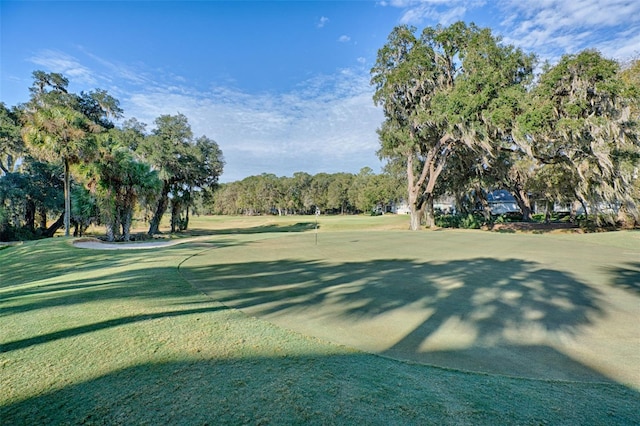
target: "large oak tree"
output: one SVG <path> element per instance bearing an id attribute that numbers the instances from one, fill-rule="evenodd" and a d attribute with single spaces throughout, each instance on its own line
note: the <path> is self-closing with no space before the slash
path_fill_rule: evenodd
<path id="1" fill-rule="evenodd" d="M 597 210 L 606 206 L 619 207 L 629 214 L 638 217 L 638 200 L 632 189 L 640 155 L 640 145 L 637 110 L 639 99 L 637 87 L 623 78 L 618 63 L 605 58 L 597 51 L 587 50 L 575 55 L 566 55 L 554 66 L 547 68 L 532 91 L 527 109 L 518 117 L 518 129 L 516 133 L 519 144 L 529 150 L 531 155 L 561 176 L 556 179 L 569 182 L 573 198 L 579 200 L 587 214 L 590 208 Z"/>
<path id="2" fill-rule="evenodd" d="M 379 153 L 380 157 L 404 163 L 406 168 L 408 201 L 411 212 L 410 230 L 418 230 L 421 220 L 425 216 L 427 226 L 434 226 L 433 204 L 436 185 L 449 157 L 461 148 L 492 153 L 496 143 L 508 138 L 511 122 L 504 117 L 513 115 L 518 104 L 513 102 L 525 90 L 524 85 L 531 77 L 534 58 L 510 46 L 501 45 L 499 38 L 492 35 L 490 30 L 459 22 L 447 27 L 426 27 L 418 38 L 415 28 L 404 26 L 396 27 L 390 34 L 387 42 L 378 52 L 377 61 L 371 72 L 375 90 L 374 101 L 383 107 L 385 119 L 379 131 L 381 146 Z"/>
<path id="3" fill-rule="evenodd" d="M 213 187 L 217 182 L 223 168 L 224 163 L 222 153 L 216 142 L 204 136 L 194 140 L 192 131 L 187 118 L 182 114 L 175 115 L 162 115 L 155 120 L 156 126 L 151 135 L 143 140 L 139 147 L 139 151 L 145 159 L 158 171 L 158 175 L 162 182 L 162 187 L 148 233 L 150 235 L 159 233 L 160 222 L 171 202 L 171 228 L 173 232 L 179 229 L 185 229 L 188 225 L 188 209 L 191 203 L 192 191 Z M 186 211 L 186 217 L 180 218 L 182 211 Z"/>

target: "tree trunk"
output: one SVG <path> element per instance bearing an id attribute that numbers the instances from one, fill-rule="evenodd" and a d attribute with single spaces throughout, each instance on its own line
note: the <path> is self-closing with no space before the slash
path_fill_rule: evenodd
<path id="1" fill-rule="evenodd" d="M 72 220 L 73 226 L 73 236 L 76 237 L 82 237 L 82 235 L 84 232 L 82 222 L 75 220 L 73 222 Z"/>
<path id="2" fill-rule="evenodd" d="M 65 205 L 64 218 L 65 236 L 68 237 L 70 236 L 70 217 L 71 213 L 70 188 L 70 166 L 68 158 L 64 158 L 64 193 Z"/>
<path id="3" fill-rule="evenodd" d="M 427 172 L 426 165 L 423 168 L 422 174 L 416 183 L 413 168 L 413 154 L 411 153 L 407 155 L 407 164 L 408 196 L 408 204 L 410 211 L 410 230 L 415 231 L 420 230 L 422 218 L 424 214 L 424 204 L 421 198 L 421 189 Z"/>
<path id="4" fill-rule="evenodd" d="M 553 210 L 553 203 L 549 201 L 546 201 L 545 204 L 545 223 L 548 224 L 551 222 L 551 213 Z"/>
<path id="5" fill-rule="evenodd" d="M 531 217 L 532 211 L 531 207 L 531 203 L 528 194 L 523 189 L 519 188 L 515 188 L 512 192 L 517 203 L 522 213 L 524 222 L 530 222 L 532 218 Z"/>
<path id="6" fill-rule="evenodd" d="M 415 231 L 420 229 L 421 225 L 421 219 L 424 213 L 424 208 L 418 208 L 414 205 L 410 205 L 410 230 Z"/>
<path id="7" fill-rule="evenodd" d="M 479 201 L 482 207 L 482 211 L 483 217 L 486 223 L 489 223 L 491 220 L 491 212 L 488 201 L 485 194 L 483 190 L 480 186 L 476 186 L 476 197 Z"/>
<path id="8" fill-rule="evenodd" d="M 430 194 L 425 194 L 424 203 L 424 210 L 425 226 L 429 228 L 435 228 L 435 222 L 434 201 L 434 197 L 432 193 L 428 193 Z"/>
<path id="9" fill-rule="evenodd" d="M 410 185 L 409 190 L 409 202 L 408 202 L 410 210 L 410 230 L 415 231 L 419 230 L 421 227 L 422 219 L 424 215 L 425 208 L 425 204 L 422 199 L 419 195 L 419 188 L 414 187 Z"/>
<path id="10" fill-rule="evenodd" d="M 115 233 L 114 228 L 118 226 L 115 222 L 111 222 L 106 224 L 106 237 L 108 242 L 112 242 L 115 241 Z"/>
<path id="11" fill-rule="evenodd" d="M 455 193 L 455 203 L 454 210 L 453 214 L 466 214 L 468 211 L 466 204 L 464 201 L 464 195 L 463 193 L 459 191 Z"/>
<path id="12" fill-rule="evenodd" d="M 180 229 L 181 231 L 185 231 L 188 229 L 189 221 L 189 210 L 190 210 L 189 206 L 186 207 L 185 218 L 184 223 L 181 223 Z"/>
<path id="13" fill-rule="evenodd" d="M 34 201 L 30 199 L 27 199 L 25 209 L 25 226 L 31 231 L 35 231 L 36 206 Z"/>
<path id="14" fill-rule="evenodd" d="M 580 203 L 582 206 L 585 213 L 585 223 L 589 223 L 589 213 L 587 205 L 585 201 L 581 199 L 580 202 Z"/>
<path id="15" fill-rule="evenodd" d="M 180 202 L 176 201 L 175 198 L 171 201 L 171 218 L 170 222 L 171 228 L 171 233 L 175 233 L 179 228 L 180 212 Z"/>
<path id="16" fill-rule="evenodd" d="M 586 200 L 581 196 L 578 194 L 576 194 L 578 200 L 584 211 L 585 216 L 585 220 L 588 224 L 589 218 L 589 214 Z"/>
<path id="17" fill-rule="evenodd" d="M 47 217 L 46 208 L 42 205 L 40 205 L 37 210 L 38 211 L 39 225 L 39 229 L 44 230 L 47 228 Z"/>
<path id="18" fill-rule="evenodd" d="M 121 220 L 122 220 L 122 229 L 123 241 L 127 242 L 130 241 L 130 229 L 132 221 L 132 217 L 133 213 L 131 207 L 126 207 L 123 212 Z"/>
<path id="19" fill-rule="evenodd" d="M 168 199 L 168 195 L 170 187 L 168 182 L 164 182 L 162 192 L 155 212 L 150 222 L 150 227 L 148 233 L 150 236 L 160 233 L 159 228 L 160 222 L 163 216 L 167 209 L 169 200 Z"/>
<path id="20" fill-rule="evenodd" d="M 48 228 L 43 232 L 43 236 L 49 238 L 53 236 L 57 230 L 61 228 L 63 226 L 65 217 L 65 213 L 62 213 L 60 217 Z"/>
<path id="21" fill-rule="evenodd" d="M 573 223 L 577 223 L 577 211 L 580 204 L 579 201 L 576 200 L 571 203 L 570 214 L 570 222 Z"/>
<path id="22" fill-rule="evenodd" d="M 116 207 L 109 207 L 108 210 L 106 209 L 102 212 L 105 212 L 103 218 L 106 230 L 106 235 L 107 241 L 111 242 L 119 239 L 120 233 L 120 224 L 121 212 L 119 207 L 115 206 Z M 108 214 L 105 213 L 108 212 Z"/>
<path id="23" fill-rule="evenodd" d="M 416 230 L 420 228 L 420 221 L 425 214 L 426 209 L 428 216 L 424 219 L 428 221 L 427 226 L 431 227 L 435 227 L 435 216 L 433 206 L 435 185 L 444 167 L 447 158 L 450 153 L 453 140 L 449 135 L 444 135 L 439 140 L 437 146 L 430 151 L 422 167 L 422 171 L 416 181 L 413 170 L 413 154 L 407 155 L 407 175 L 409 183 L 409 203 L 411 207 L 411 230 Z M 415 213 L 419 213 L 418 217 L 413 217 Z"/>

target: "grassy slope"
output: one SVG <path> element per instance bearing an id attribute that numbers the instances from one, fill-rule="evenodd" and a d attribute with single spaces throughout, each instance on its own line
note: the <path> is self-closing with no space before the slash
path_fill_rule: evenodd
<path id="1" fill-rule="evenodd" d="M 195 221 L 196 233 L 215 232 L 209 239 L 154 251 L 105 252 L 75 249 L 64 238 L 30 243 L 0 251 L 0 419 L 2 424 L 117 423 L 133 424 L 300 423 L 447 424 L 638 423 L 639 393 L 622 385 L 527 380 L 467 373 L 395 361 L 293 333 L 227 308 L 206 297 L 185 280 L 178 267 L 193 256 L 216 247 L 236 248 L 255 240 L 283 236 L 276 231 L 293 232 L 308 229 L 305 218 L 288 218 L 281 222 L 267 218 L 248 221 L 214 219 Z M 395 218 L 330 219 L 321 218 L 320 239 L 327 232 L 371 227 L 394 228 L 406 224 Z"/>

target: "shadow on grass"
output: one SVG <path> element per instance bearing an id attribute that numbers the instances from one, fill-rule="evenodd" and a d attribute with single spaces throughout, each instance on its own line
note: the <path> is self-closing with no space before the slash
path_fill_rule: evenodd
<path id="1" fill-rule="evenodd" d="M 93 301 L 151 299 L 160 301 L 166 298 L 181 296 L 187 297 L 193 293 L 191 289 L 182 282 L 176 267 L 146 268 L 128 270 L 124 272 L 116 273 L 95 274 L 85 279 L 70 279 L 65 281 L 33 287 L 19 287 L 13 290 L 4 290 L 0 302 L 0 317 L 42 309 L 58 307 L 66 307 Z"/>
<path id="2" fill-rule="evenodd" d="M 539 264 L 518 259 L 500 260 L 487 258 L 443 262 L 419 262 L 401 259 L 332 264 L 319 261 L 301 261 L 289 260 L 262 262 L 224 264 L 193 268 L 183 264 L 181 272 L 191 281 L 219 301 L 241 308 L 263 306 L 258 309 L 263 315 L 290 310 L 301 311 L 327 304 L 338 308 L 339 314 L 352 319 L 371 317 L 418 302 L 422 307 L 436 309 L 430 319 L 435 327 L 453 315 L 473 319 L 482 337 L 502 331 L 505 327 L 535 321 L 549 330 L 562 330 L 570 332 L 580 325 L 590 323 L 590 318 L 602 312 L 598 304 L 599 292 L 563 272 L 545 268 Z M 483 315 L 472 315 L 474 311 L 482 311 Z"/>
<path id="3" fill-rule="evenodd" d="M 66 329 L 55 332 L 43 334 L 32 337 L 0 344 L 0 353 L 4 353 L 29 347 L 34 345 L 41 344 L 60 339 L 78 336 L 84 334 L 109 328 L 151 320 L 183 316 L 184 315 L 212 312 L 227 308 L 221 307 L 193 309 L 188 309 L 172 311 L 166 311 L 155 313 L 121 317 L 99 322 Z"/>
<path id="4" fill-rule="evenodd" d="M 614 276 L 612 284 L 617 287 L 627 290 L 631 292 L 640 294 L 640 262 L 628 262 L 619 267 L 611 268 L 607 268 L 607 272 Z"/>
<path id="5" fill-rule="evenodd" d="M 6 424 L 232 424 L 465 424 L 635 424 L 639 420 L 640 398 L 636 391 L 617 385 L 530 381 L 494 376 L 475 375 L 398 362 L 366 354 L 264 357 L 219 360 L 207 359 L 146 363 L 115 371 L 104 376 L 0 407 L 0 416 Z"/>
<path id="6" fill-rule="evenodd" d="M 569 380 L 602 379 L 588 368 L 571 367 L 572 362 L 546 364 L 547 358 L 539 358 L 527 348 L 535 346 L 551 346 L 549 339 L 574 336 L 604 313 L 600 305 L 600 293 L 567 273 L 547 268 L 538 263 L 515 259 L 477 258 L 444 262 L 422 262 L 406 259 L 335 263 L 289 260 L 262 262 L 220 264 L 198 267 L 183 266 L 181 271 L 186 278 L 213 298 L 227 305 L 244 310 L 251 315 L 262 316 L 280 325 L 304 332 L 308 330 L 323 330 L 322 337 L 359 348 L 369 348 L 374 340 L 389 341 L 383 353 L 397 358 L 486 372 Z"/>
<path id="7" fill-rule="evenodd" d="M 195 250 L 220 248 L 230 246 L 242 246 L 245 242 L 228 239 L 218 239 L 212 242 L 195 242 L 152 250 L 114 250 L 108 251 L 76 248 L 64 243 L 49 241 L 44 244 L 23 245 L 0 254 L 0 269 L 2 273 L 0 284 L 0 317 L 16 313 L 58 306 L 67 306 L 97 299 L 101 300 L 127 298 L 161 299 L 173 295 L 168 289 L 190 295 L 191 289 L 185 286 L 178 271 L 178 263 Z M 171 286 L 149 285 L 149 282 Z"/>
<path id="8" fill-rule="evenodd" d="M 300 222 L 293 224 L 273 224 L 242 228 L 205 229 L 193 228 L 188 231 L 189 235 L 197 236 L 218 235 L 231 235 L 229 234 L 245 235 L 267 233 L 289 233 L 310 231 L 316 229 L 316 223 L 314 222 Z M 317 227 L 320 228 L 319 223 Z"/>
<path id="9" fill-rule="evenodd" d="M 638 424 L 640 394 L 630 388 L 613 384 L 532 381 L 435 369 L 364 354 L 295 356 L 283 350 L 284 357 L 262 357 L 150 361 L 80 383 L 60 384 L 61 389 L 0 406 L 0 419 L 7 424 L 151 423 L 156 424 L 237 424 L 242 423 L 303 424 L 424 424 L 433 423 L 502 424 L 509 423 Z M 289 260 L 266 262 L 247 262 L 191 267 L 186 263 L 181 266 L 182 274 L 218 300 L 259 314 L 286 317 L 291 313 L 323 319 L 336 318 L 345 325 L 372 320 L 407 309 L 428 313 L 427 319 L 414 326 L 388 350 L 421 355 L 423 343 L 448 325 L 464 323 L 473 328 L 472 349 L 456 348 L 429 353 L 446 358 L 492 359 L 501 364 L 509 360 L 493 349 L 500 344 L 512 350 L 512 359 L 525 354 L 554 360 L 575 375 L 583 374 L 600 383 L 608 379 L 543 344 L 515 346 L 503 341 L 507 333 L 539 328 L 570 335 L 602 314 L 598 292 L 570 275 L 528 261 L 478 258 L 463 261 L 419 262 L 407 258 L 335 263 Z M 175 267 L 157 267 L 159 254 L 84 252 L 68 257 L 79 268 L 97 268 L 140 263 L 140 267 L 83 279 L 59 280 L 36 289 L 19 286 L 1 308 L 26 313 L 31 310 L 96 300 L 138 298 L 187 303 L 193 292 L 181 278 Z M 219 309 L 198 307 L 184 310 L 121 317 L 9 342 L 2 350 L 11 351 L 66 337 L 156 318 L 165 318 Z M 51 247 L 21 259 L 12 274 L 24 267 L 24 280 L 37 271 L 38 261 L 51 265 L 51 259 L 66 260 L 69 252 Z M 61 270 L 71 274 L 77 268 L 66 265 Z"/>
<path id="10" fill-rule="evenodd" d="M 579 228 L 578 225 L 567 222 L 552 222 L 548 223 L 532 222 L 507 222 L 505 223 L 497 223 L 493 224 L 491 230 L 502 233 L 514 233 L 519 231 L 524 232 L 530 232 L 534 234 L 542 234 L 560 231 L 571 231 Z"/>

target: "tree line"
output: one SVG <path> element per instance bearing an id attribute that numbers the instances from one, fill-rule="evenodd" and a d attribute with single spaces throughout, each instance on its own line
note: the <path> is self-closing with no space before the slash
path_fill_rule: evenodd
<path id="1" fill-rule="evenodd" d="M 388 167 L 403 171 L 406 178 L 406 196 L 411 212 L 411 229 L 434 225 L 434 198 L 447 193 L 460 202 L 465 197 L 481 197 L 489 189 L 503 188 L 510 191 L 516 199 L 525 220 L 531 219 L 533 198 L 549 203 L 579 203 L 587 216 L 597 220 L 638 222 L 639 217 L 640 183 L 638 171 L 640 165 L 639 120 L 640 80 L 640 60 L 624 64 L 605 58 L 596 50 L 586 50 L 577 54 L 563 56 L 556 65 L 542 64 L 540 75 L 534 75 L 538 65 L 536 57 L 512 46 L 503 44 L 489 29 L 459 22 L 449 26 L 426 27 L 420 34 L 415 27 L 399 26 L 392 31 L 385 45 L 378 51 L 376 63 L 371 72 L 375 103 L 383 108 L 385 119 L 378 131 L 380 140 L 379 156 L 388 161 Z"/>
<path id="2" fill-rule="evenodd" d="M 183 114 L 161 116 L 155 119 L 153 129 L 147 133 L 146 125 L 134 119 L 125 120 L 121 126 L 115 126 L 114 120 L 122 118 L 122 111 L 117 100 L 101 89 L 77 94 L 68 91 L 69 80 L 61 74 L 34 71 L 29 102 L 9 108 L 0 102 L 0 240 L 22 239 L 51 236 L 63 226 L 68 236 L 73 225 L 75 235 L 81 235 L 91 223 L 104 224 L 108 240 L 130 240 L 134 211 L 145 211 L 149 224 L 148 235 L 158 234 L 160 221 L 166 211 L 170 211 L 172 232 L 188 228 L 189 210 L 197 193 L 213 190 L 223 169 L 223 155 L 217 143 L 206 136 L 194 137 L 187 118 Z M 49 224 L 52 215 L 60 215 L 54 222 Z"/>
<path id="3" fill-rule="evenodd" d="M 294 173 L 292 177 L 278 177 L 273 174 L 263 174 L 256 176 L 251 176 L 236 182 L 221 184 L 207 205 L 207 212 L 214 214 L 237 215 L 275 214 L 279 215 L 298 214 L 314 214 L 317 210 L 323 214 L 343 214 L 370 213 L 378 206 L 387 205 L 390 201 L 402 199 L 402 189 L 397 178 L 387 173 L 375 174 L 371 168 L 365 166 L 358 174 L 346 173 L 320 173 L 313 175 L 303 172 Z"/>

